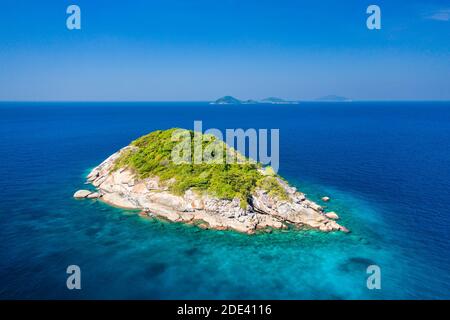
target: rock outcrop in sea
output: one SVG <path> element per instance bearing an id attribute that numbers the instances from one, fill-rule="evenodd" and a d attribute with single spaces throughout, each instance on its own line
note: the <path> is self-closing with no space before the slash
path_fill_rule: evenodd
<path id="1" fill-rule="evenodd" d="M 196 174 L 195 184 L 188 181 L 177 181 L 176 175 L 168 177 L 167 172 L 175 172 L 165 157 L 152 154 L 147 163 L 143 159 L 150 155 L 149 150 L 157 150 L 162 141 L 160 137 L 166 132 L 160 131 L 141 138 L 113 154 L 90 172 L 86 179 L 97 189 L 95 196 L 105 202 L 118 207 L 141 210 L 142 214 L 163 218 L 171 221 L 197 225 L 203 228 L 222 230 L 233 230 L 250 234 L 262 229 L 286 229 L 290 227 L 305 229 L 315 229 L 326 232 L 335 231 L 349 232 L 348 230 L 333 220 L 334 216 L 326 216 L 321 206 L 310 200 L 280 177 L 258 165 L 251 166 L 245 169 L 255 180 L 234 196 L 221 196 L 212 191 L 217 189 L 217 181 L 223 181 L 214 176 L 219 172 L 229 179 L 226 175 L 226 166 L 216 172 L 216 167 L 210 169 L 207 164 L 193 170 L 192 176 Z M 77 192 L 74 197 L 88 198 L 93 193 Z M 243 190 L 249 190 L 244 197 L 240 196 Z M 147 168 L 152 168 L 149 173 L 142 168 Z M 159 176 L 153 172 L 160 172 Z M 200 178 L 204 179 L 198 184 Z"/>

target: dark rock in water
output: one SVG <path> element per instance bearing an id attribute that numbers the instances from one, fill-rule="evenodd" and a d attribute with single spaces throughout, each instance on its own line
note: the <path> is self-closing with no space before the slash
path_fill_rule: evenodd
<path id="1" fill-rule="evenodd" d="M 153 277 L 161 274 L 167 269 L 167 265 L 163 263 L 157 263 L 159 262 L 150 264 L 146 271 L 147 274 Z"/>
<path id="2" fill-rule="evenodd" d="M 188 256 L 193 256 L 198 254 L 199 253 L 199 249 L 198 249 L 194 247 L 192 248 L 190 248 L 186 250 L 185 251 L 184 253 Z"/>
<path id="3" fill-rule="evenodd" d="M 365 244 L 363 245 L 369 244 L 369 241 L 367 239 L 360 237 L 359 239 L 360 243 Z"/>
<path id="4" fill-rule="evenodd" d="M 266 254 L 261 254 L 260 257 L 263 260 L 268 261 L 272 261 L 276 258 L 272 255 Z"/>
<path id="5" fill-rule="evenodd" d="M 339 270 L 345 272 L 365 272 L 368 266 L 376 264 L 373 260 L 367 258 L 359 257 L 353 257 L 348 259 L 343 263 L 339 266 Z"/>
<path id="6" fill-rule="evenodd" d="M 91 237 L 91 236 L 95 236 L 100 232 L 101 232 L 102 229 L 99 227 L 91 227 L 85 230 L 85 234 Z"/>
<path id="7" fill-rule="evenodd" d="M 372 260 L 367 258 L 358 257 L 354 257 L 347 260 L 351 263 L 358 264 L 363 264 L 368 266 L 369 265 L 375 264 L 376 263 Z"/>

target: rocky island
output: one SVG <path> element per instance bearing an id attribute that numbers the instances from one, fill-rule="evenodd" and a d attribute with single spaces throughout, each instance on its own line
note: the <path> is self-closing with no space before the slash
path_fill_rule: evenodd
<path id="1" fill-rule="evenodd" d="M 252 234 L 259 230 L 286 229 L 291 227 L 305 229 L 315 229 L 326 232 L 335 231 L 349 232 L 346 228 L 337 223 L 338 216 L 333 213 L 327 215 L 323 208 L 292 187 L 269 167 L 265 167 L 254 161 L 250 161 L 220 140 L 200 133 L 181 129 L 169 129 L 155 131 L 138 139 L 110 156 L 88 174 L 87 179 L 97 190 L 93 192 L 79 189 L 73 196 L 77 198 L 97 198 L 112 205 L 124 208 L 141 210 L 141 214 L 189 224 L 194 224 L 204 229 L 231 230 Z M 219 161 L 196 164 L 192 160 L 195 156 L 194 151 L 184 163 L 173 163 L 171 156 L 178 143 L 173 141 L 173 136 L 176 130 L 181 130 L 191 136 L 199 135 L 204 139 L 202 143 L 206 148 L 212 144 L 219 145 L 224 154 L 236 156 L 236 163 L 223 163 Z"/>
<path id="2" fill-rule="evenodd" d="M 243 101 L 240 100 L 234 97 L 230 96 L 226 96 L 222 97 L 213 102 L 209 103 L 212 104 L 243 104 Z"/>
<path id="3" fill-rule="evenodd" d="M 241 100 L 236 98 L 232 96 L 224 96 L 212 102 L 209 103 L 212 104 L 216 104 L 220 105 L 227 104 L 235 105 L 240 104 L 298 104 L 298 101 L 289 101 L 279 98 L 275 97 L 271 97 L 260 100 L 261 101 L 251 99 L 247 100 Z"/>

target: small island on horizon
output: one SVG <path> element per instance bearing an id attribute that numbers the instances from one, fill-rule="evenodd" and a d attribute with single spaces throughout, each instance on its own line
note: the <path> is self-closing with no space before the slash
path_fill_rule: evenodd
<path id="1" fill-rule="evenodd" d="M 296 101 L 286 100 L 281 98 L 275 97 L 270 97 L 259 100 L 250 99 L 246 100 L 241 100 L 232 96 L 228 95 L 220 98 L 214 101 L 210 102 L 210 104 L 217 105 L 235 105 L 258 104 L 299 104 L 301 101 Z M 304 100 L 310 102 L 352 102 L 352 100 L 346 97 L 332 94 L 334 95 L 328 95 L 320 97 L 314 100 Z"/>
<path id="2" fill-rule="evenodd" d="M 231 104 L 235 105 L 240 104 L 297 104 L 300 102 L 296 101 L 290 101 L 275 97 L 270 97 L 260 100 L 255 100 L 251 99 L 247 100 L 241 100 L 236 98 L 232 96 L 224 96 L 212 102 L 209 103 L 212 104 Z"/>

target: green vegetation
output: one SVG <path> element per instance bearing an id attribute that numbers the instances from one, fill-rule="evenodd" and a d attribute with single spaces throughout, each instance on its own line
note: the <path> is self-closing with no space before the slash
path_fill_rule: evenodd
<path id="1" fill-rule="evenodd" d="M 280 184 L 275 177 L 271 176 L 267 176 L 257 181 L 257 186 L 264 190 L 267 190 L 269 195 L 272 196 L 276 197 L 282 200 L 286 200 L 289 198 L 288 197 L 285 190 L 284 189 Z"/>
<path id="2" fill-rule="evenodd" d="M 133 169 L 142 178 L 158 176 L 161 182 L 165 182 L 169 187 L 171 191 L 177 194 L 182 194 L 190 188 L 200 192 L 206 192 L 220 198 L 231 199 L 236 197 L 240 199 L 242 208 L 246 206 L 250 196 L 256 187 L 268 190 L 269 194 L 284 199 L 288 199 L 283 187 L 279 184 L 273 171 L 270 167 L 264 175 L 259 171 L 261 164 L 252 162 L 213 136 L 180 129 L 168 129 L 155 131 L 132 142 L 132 146 L 137 146 L 138 150 L 129 150 L 123 153 L 115 163 L 115 169 L 126 167 Z M 173 141 L 176 136 L 184 136 L 183 141 L 187 141 L 187 152 L 182 163 L 175 163 L 172 159 L 173 148 L 179 148 L 181 142 L 177 140 Z M 224 157 L 218 157 L 206 163 L 195 163 L 194 158 L 202 155 L 198 152 L 203 152 L 210 149 L 213 156 L 222 152 Z M 225 156 L 235 156 L 238 160 L 232 163 L 225 163 Z M 195 147 L 195 141 L 200 141 L 201 149 Z"/>

